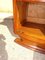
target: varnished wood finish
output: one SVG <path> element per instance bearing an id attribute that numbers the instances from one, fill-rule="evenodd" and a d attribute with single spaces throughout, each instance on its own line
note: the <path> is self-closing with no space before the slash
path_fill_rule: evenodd
<path id="1" fill-rule="evenodd" d="M 31 3 L 36 2 L 45 2 L 45 0 L 18 0 L 16 1 L 28 2 L 33 2 Z"/>
<path id="2" fill-rule="evenodd" d="M 27 48 L 37 52 L 45 54 L 45 50 L 39 46 L 44 46 L 45 45 L 39 44 L 37 45 L 37 43 L 35 43 L 32 41 L 29 42 L 30 41 L 23 38 L 21 39 L 19 38 L 16 39 L 16 41 L 14 40 L 14 42 L 15 42 Z M 23 39 L 23 40 L 22 40 Z"/>
<path id="3" fill-rule="evenodd" d="M 40 0 L 38 1 L 38 0 L 23 0 L 23 1 L 22 0 L 13 0 L 13 11 L 14 11 L 14 32 L 19 35 L 20 39 L 16 39 L 15 42 L 27 48 L 29 48 L 29 49 L 31 48 L 33 50 L 41 52 L 41 53 L 45 53 L 45 0 Z M 35 5 L 35 4 L 39 6 L 37 11 L 37 7 L 34 6 L 33 7 L 32 6 L 33 4 Z M 37 1 L 38 3 L 35 2 L 35 1 Z M 30 1 L 32 2 L 30 3 Z M 34 1 L 34 4 L 33 1 Z M 41 7 L 40 7 L 41 4 Z M 40 9 L 41 9 L 41 12 Z M 32 14 L 34 14 L 32 15 Z M 21 2 L 20 1 L 21 1 Z M 29 4 L 29 5 L 28 4 Z M 39 4 L 39 5 L 38 4 Z M 32 7 L 32 8 L 31 7 Z M 31 10 L 30 10 L 31 9 Z M 38 10 L 39 10 L 39 11 Z M 39 11 L 40 11 L 40 12 Z M 39 12 L 39 13 L 38 12 Z M 40 15 L 39 15 L 40 14 Z"/>

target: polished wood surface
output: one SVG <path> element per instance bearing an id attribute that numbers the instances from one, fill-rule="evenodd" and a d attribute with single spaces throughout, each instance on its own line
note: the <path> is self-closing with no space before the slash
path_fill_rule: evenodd
<path id="1" fill-rule="evenodd" d="M 36 2 L 45 2 L 45 0 L 18 0 L 16 1 L 28 2 L 33 2 L 31 3 Z"/>
<path id="2" fill-rule="evenodd" d="M 18 44 L 22 45 L 23 47 L 25 47 L 34 51 L 45 54 L 45 48 L 42 48 L 44 46 L 43 44 L 37 44 L 37 43 L 34 43 L 34 41 L 29 41 L 30 40 L 24 39 L 23 37 L 22 39 L 19 38 L 16 39 L 16 41 L 14 40 L 14 42 L 18 43 Z M 23 40 L 22 40 L 23 39 Z"/>
<path id="3" fill-rule="evenodd" d="M 39 2 L 37 3 L 35 2 L 35 3 L 32 3 L 30 4 L 30 2 L 29 1 L 32 1 L 32 0 L 23 0 L 23 2 L 19 2 L 22 1 L 22 0 L 18 1 L 18 0 L 13 0 L 13 11 L 14 11 L 14 33 L 16 33 L 17 35 L 19 35 L 20 38 L 19 38 L 15 40 L 15 42 L 27 48 L 37 51 L 42 52 L 42 53 L 45 53 L 45 0 L 43 0 L 43 2 L 42 2 L 42 0 L 40 0 L 41 2 Z M 27 2 L 24 2 L 24 1 L 27 1 Z M 33 0 L 34 2 L 35 0 Z M 42 10 L 40 11 L 40 9 Z M 32 5 L 34 5 L 32 6 Z M 31 8 L 31 7 L 33 7 Z M 43 2 L 44 2 L 44 3 Z M 40 7 L 41 6 L 41 7 Z M 38 8 L 38 9 L 37 8 Z"/>

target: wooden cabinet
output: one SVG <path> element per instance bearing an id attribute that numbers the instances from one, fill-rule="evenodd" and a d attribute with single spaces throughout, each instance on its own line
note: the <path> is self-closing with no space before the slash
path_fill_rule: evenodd
<path id="1" fill-rule="evenodd" d="M 19 38 L 16 39 L 15 42 L 25 47 L 39 52 L 44 53 L 45 53 L 45 0 L 13 0 L 13 4 L 14 18 L 14 33 L 20 36 L 19 37 Z"/>

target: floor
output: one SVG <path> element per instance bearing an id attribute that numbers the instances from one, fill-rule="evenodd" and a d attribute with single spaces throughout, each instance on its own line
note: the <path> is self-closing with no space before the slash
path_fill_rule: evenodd
<path id="1" fill-rule="evenodd" d="M 13 29 L 13 17 L 12 19 L 13 14 L 7 13 L 0 13 L 0 60 L 45 60 L 45 55 L 43 54 L 38 53 L 36 52 L 23 47 L 14 42 L 14 39 L 18 38 L 16 37 L 18 36 L 14 34 Z"/>

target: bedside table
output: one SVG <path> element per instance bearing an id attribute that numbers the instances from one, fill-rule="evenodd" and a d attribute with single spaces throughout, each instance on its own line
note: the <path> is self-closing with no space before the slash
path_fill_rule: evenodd
<path id="1" fill-rule="evenodd" d="M 17 43 L 25 47 L 33 50 L 36 51 L 43 53 L 45 53 L 45 0 L 13 0 L 13 4 L 14 18 L 14 33 L 18 35 L 19 35 L 20 38 L 18 38 L 14 41 Z"/>

